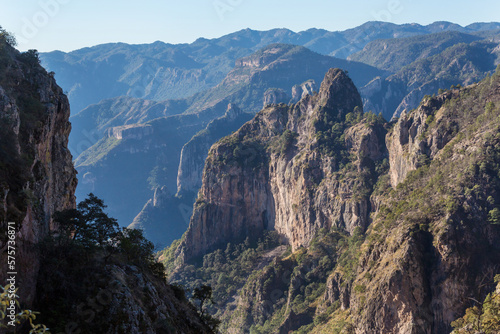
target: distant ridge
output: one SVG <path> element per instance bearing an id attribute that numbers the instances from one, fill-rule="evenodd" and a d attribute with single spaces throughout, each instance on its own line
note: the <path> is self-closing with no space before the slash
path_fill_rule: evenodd
<path id="1" fill-rule="evenodd" d="M 55 71 L 58 83 L 68 92 L 73 114 L 92 104 L 104 99 L 123 95 L 157 101 L 187 97 L 218 84 L 232 68 L 236 59 L 249 55 L 261 48 L 273 43 L 281 43 L 301 45 L 321 54 L 344 58 L 363 49 L 367 43 L 378 39 L 397 38 L 429 34 L 444 31 L 455 31 L 469 33 L 500 28 L 500 23 L 474 23 L 465 27 L 449 22 L 436 22 L 425 26 L 418 24 L 396 24 L 384 22 L 371 21 L 357 27 L 343 31 L 330 31 L 314 28 L 296 33 L 288 29 L 275 29 L 264 31 L 245 29 L 214 39 L 200 38 L 190 44 L 170 44 L 158 41 L 150 44 L 133 45 L 122 43 L 110 43 L 84 48 L 67 53 L 58 51 L 41 54 L 42 63 L 48 71 Z"/>

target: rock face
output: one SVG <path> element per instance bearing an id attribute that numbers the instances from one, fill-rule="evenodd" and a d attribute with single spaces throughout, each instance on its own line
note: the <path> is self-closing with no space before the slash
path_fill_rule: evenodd
<path id="1" fill-rule="evenodd" d="M 195 259 L 215 248 L 253 236 L 263 237 L 265 229 L 276 230 L 291 247 L 292 255 L 276 255 L 272 262 L 262 267 L 257 264 L 235 300 L 228 308 L 221 311 L 224 326 L 231 333 L 243 333 L 253 329 L 266 333 L 279 333 L 298 330 L 313 333 L 340 331 L 356 333 L 438 334 L 451 332 L 451 322 L 462 316 L 467 308 L 475 305 L 471 300 L 481 300 L 495 288 L 494 280 L 500 261 L 500 218 L 498 212 L 500 200 L 500 68 L 496 74 L 468 87 L 447 91 L 435 97 L 426 97 L 417 109 L 403 115 L 386 135 L 380 123 L 368 121 L 376 116 L 369 114 L 359 121 L 356 111 L 360 104 L 359 97 L 342 71 L 330 69 L 317 96 L 307 96 L 293 106 L 279 105 L 266 108 L 234 134 L 220 141 L 212 147 L 204 170 L 203 183 L 190 225 L 175 254 L 187 261 Z M 198 264 L 193 260 L 183 274 Z M 206 263 L 219 249 L 203 258 Z"/>
<path id="2" fill-rule="evenodd" d="M 327 150 L 327 141 L 332 140 L 322 136 L 323 132 L 329 132 L 334 120 L 342 122 L 347 118 L 361 117 L 361 98 L 352 82 L 342 70 L 332 69 L 326 75 L 318 94 L 314 96 L 307 95 L 296 105 L 274 105 L 264 109 L 250 122 L 246 123 L 239 131 L 215 144 L 210 151 L 203 175 L 203 182 L 188 231 L 178 251 L 186 260 L 203 254 L 218 245 L 260 235 L 263 230 L 272 229 L 277 231 L 296 249 L 301 246 L 307 246 L 314 235 L 320 228 L 339 227 L 351 232 L 357 227 L 365 229 L 369 221 L 369 186 L 359 178 L 342 178 L 338 172 L 340 163 L 346 163 L 346 156 L 352 154 L 355 170 L 364 170 L 386 154 L 383 145 L 384 129 L 365 123 L 336 129 L 334 136 L 342 136 L 338 143 L 341 152 L 345 152 L 344 157 Z"/>
<path id="3" fill-rule="evenodd" d="M 464 300 L 471 298 L 480 300 L 494 287 L 493 276 L 498 273 L 500 249 L 495 241 L 500 232 L 490 213 L 497 205 L 498 186 L 496 172 L 486 167 L 498 162 L 498 135 L 499 123 L 497 117 L 500 98 L 500 77 L 498 72 L 492 77 L 465 89 L 448 91 L 434 98 L 424 99 L 419 108 L 407 115 L 403 115 L 387 137 L 390 160 L 390 180 L 395 189 L 393 195 L 387 195 L 370 228 L 370 238 L 373 243 L 362 252 L 353 286 L 364 287 L 354 294 L 351 290 L 350 305 L 351 312 L 360 312 L 353 321 L 357 331 L 364 333 L 444 333 L 451 331 L 450 323 L 461 315 L 470 304 Z M 335 284 L 327 288 L 327 296 L 333 296 L 342 285 Z M 484 288 L 479 288 L 484 281 Z"/>
<path id="4" fill-rule="evenodd" d="M 267 106 L 269 104 L 273 104 L 286 103 L 289 99 L 288 95 L 287 94 L 283 89 L 278 89 L 272 88 L 267 90 L 264 94 L 264 98 L 263 107 Z"/>
<path id="5" fill-rule="evenodd" d="M 392 133 L 387 139 L 390 163 L 390 175 L 392 187 L 395 187 L 404 180 L 410 171 L 415 170 L 431 160 L 448 142 L 452 138 L 452 133 L 439 128 L 433 128 L 432 133 L 426 133 L 427 129 L 435 120 L 434 114 L 446 101 L 458 96 L 458 90 L 454 90 L 441 95 L 434 99 L 428 99 L 423 102 L 418 109 L 410 114 L 402 114 Z"/>
<path id="6" fill-rule="evenodd" d="M 292 87 L 292 98 L 290 102 L 291 103 L 296 103 L 307 95 L 314 95 L 317 89 L 316 84 L 314 80 L 309 80 L 299 85 L 296 85 Z"/>
<path id="7" fill-rule="evenodd" d="M 131 139 L 140 140 L 144 138 L 153 134 L 153 127 L 150 125 L 146 125 L 142 126 L 133 124 L 135 125 L 113 127 L 108 129 L 108 138 L 113 137 L 120 140 L 123 139 Z"/>
<path id="8" fill-rule="evenodd" d="M 201 188 L 202 175 L 204 164 L 210 148 L 216 141 L 241 127 L 245 122 L 251 119 L 252 115 L 244 113 L 240 108 L 233 104 L 229 104 L 225 114 L 221 117 L 214 120 L 209 123 L 206 128 L 197 134 L 188 142 L 182 148 L 177 178 L 177 194 L 190 193 L 195 193 Z"/>
<path id="9" fill-rule="evenodd" d="M 0 57 L 2 61 L 0 68 L 2 80 L 0 84 L 0 160 L 0 222 L 3 231 L 7 231 L 7 222 L 14 222 L 16 227 L 16 270 L 7 270 L 6 233 L 0 238 L 1 257 L 0 284 L 4 285 L 7 271 L 18 271 L 17 281 L 21 282 L 18 293 L 24 303 L 31 306 L 36 290 L 36 280 L 39 269 L 39 255 L 33 246 L 56 229 L 51 218 L 54 212 L 75 207 L 74 192 L 77 184 L 76 173 L 72 163 L 72 157 L 67 147 L 71 126 L 69 122 L 70 109 L 67 97 L 49 74 L 39 66 L 36 59 L 23 55 L 6 45 L 0 45 Z"/>

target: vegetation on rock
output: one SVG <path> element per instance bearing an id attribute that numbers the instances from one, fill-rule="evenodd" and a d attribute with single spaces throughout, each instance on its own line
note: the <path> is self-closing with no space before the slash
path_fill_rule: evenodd
<path id="1" fill-rule="evenodd" d="M 110 217 L 103 211 L 106 207 L 101 199 L 90 193 L 88 198 L 78 204 L 77 208 L 56 213 L 55 220 L 59 225 L 58 232 L 49 237 L 39 248 L 43 258 L 39 280 L 39 289 L 37 305 L 40 309 L 46 310 L 41 316 L 42 321 L 50 325 L 54 332 L 63 332 L 69 328 L 86 332 L 101 332 L 111 330 L 126 330 L 134 327 L 133 321 L 140 320 L 138 326 L 141 331 L 170 332 L 182 329 L 192 333 L 210 332 L 195 315 L 194 307 L 167 285 L 164 266 L 156 261 L 153 244 L 144 238 L 142 231 L 119 227 L 116 219 Z M 153 309 L 164 303 L 160 298 L 169 298 L 178 311 L 183 308 L 187 313 L 181 317 L 170 315 L 164 310 L 159 313 Z M 135 310 L 126 305 L 134 301 L 139 303 L 143 314 L 139 319 L 133 320 L 128 313 Z M 194 322 L 199 321 L 198 325 L 188 325 L 187 318 Z M 166 294 L 158 299 L 159 292 Z"/>
<path id="2" fill-rule="evenodd" d="M 357 135 L 368 129 L 389 127 L 381 118 L 370 113 L 347 113 L 339 119 L 328 120 L 332 113 L 317 118 L 313 124 L 315 133 L 322 132 L 315 142 L 315 152 L 340 162 L 338 169 L 332 169 L 361 198 L 370 198 L 370 220 L 368 226 L 359 225 L 349 233 L 341 226 L 328 226 L 317 230 L 305 247 L 295 247 L 292 252 L 276 251 L 280 246 L 259 251 L 249 244 L 228 245 L 206 252 L 202 261 L 193 258 L 182 264 L 175 260 L 175 248 L 180 249 L 186 237 L 163 253 L 162 259 L 173 272 L 169 278 L 179 284 L 198 286 L 209 283 L 213 288 L 216 303 L 210 311 L 222 320 L 221 331 L 236 333 L 272 333 L 293 331 L 297 333 L 406 332 L 417 331 L 450 332 L 452 321 L 462 315 L 472 300 L 482 300 L 493 288 L 492 284 L 484 284 L 487 273 L 495 272 L 500 253 L 496 240 L 500 237 L 498 208 L 500 189 L 500 90 L 500 71 L 470 87 L 450 89 L 435 97 L 427 96 L 417 109 L 401 117 L 389 130 L 386 143 L 389 154 L 373 160 L 375 146 L 367 148 L 365 140 L 356 141 Z M 291 155 L 304 156 L 302 127 L 293 121 L 301 118 L 299 114 L 287 119 L 282 117 L 296 109 L 282 106 L 265 109 L 236 133 L 214 145 L 208 165 L 223 158 L 227 152 L 226 163 L 231 165 L 230 154 L 248 138 L 268 145 L 264 167 L 282 159 L 289 163 Z M 453 323 L 458 334 L 470 330 L 490 330 L 493 334 L 498 311 L 496 307 L 496 293 L 491 293 L 483 305 L 470 309 L 464 318 Z M 213 213 L 218 204 L 210 203 L 212 193 L 205 190 L 199 209 L 202 218 Z M 235 176 L 234 167 L 246 170 L 244 178 L 262 174 L 262 166 L 252 172 L 236 162 L 229 173 Z M 306 199 L 290 207 L 296 213 L 311 210 Z M 222 164 L 218 168 L 206 168 L 205 173 L 228 173 Z M 234 204 L 233 213 L 246 204 L 241 201 Z M 384 138 L 385 132 L 381 130 L 370 139 Z M 214 228 L 220 233 L 224 225 L 221 221 Z M 449 290 L 450 285 L 461 292 L 460 296 Z M 322 183 L 318 184 L 312 193 L 317 194 Z M 398 312 L 403 312 L 407 318 L 398 318 Z M 392 177 L 397 181 L 393 187 L 389 181 Z M 267 254 L 271 254 L 269 260 L 262 263 Z M 399 166 L 395 164 L 395 158 L 400 159 Z M 435 309 L 429 305 L 442 305 Z"/>

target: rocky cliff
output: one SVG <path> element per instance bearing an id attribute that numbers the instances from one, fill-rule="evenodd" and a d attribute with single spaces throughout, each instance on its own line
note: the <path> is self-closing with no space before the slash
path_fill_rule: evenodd
<path id="1" fill-rule="evenodd" d="M 171 192 L 167 186 L 156 185 L 154 196 L 147 202 L 139 213 L 133 220 L 130 227 L 143 229 L 147 238 L 158 245 L 165 246 L 182 236 L 186 229 L 192 212 L 192 207 L 198 190 L 201 186 L 203 167 L 211 145 L 221 138 L 236 130 L 247 121 L 251 119 L 252 115 L 244 112 L 235 105 L 229 104 L 224 115 L 211 121 L 206 127 L 191 138 L 182 148 L 180 155 L 180 161 L 177 172 L 177 193 Z M 157 182 L 162 183 L 163 179 L 159 177 Z M 172 158 L 171 162 L 176 163 Z"/>
<path id="2" fill-rule="evenodd" d="M 408 173 L 426 164 L 448 143 L 456 129 L 445 129 L 431 126 L 435 121 L 435 111 L 442 107 L 444 103 L 452 98 L 457 98 L 460 90 L 456 89 L 444 93 L 435 98 L 428 98 L 424 100 L 417 110 L 409 114 L 403 113 L 395 126 L 390 136 L 387 137 L 387 143 L 389 154 L 391 183 L 394 188 L 401 182 L 405 180 Z M 431 133 L 426 132 L 428 128 L 432 129 Z"/>
<path id="3" fill-rule="evenodd" d="M 179 267 L 172 277 L 182 282 L 194 269 L 197 277 L 207 277 L 224 303 L 216 310 L 223 321 L 222 328 L 229 333 L 286 333 L 293 330 L 302 333 L 344 332 L 349 333 L 447 333 L 452 331 L 451 323 L 495 288 L 494 277 L 499 273 L 500 249 L 496 241 L 500 236 L 500 151 L 500 71 L 476 84 L 464 88 L 448 90 L 437 96 L 425 98 L 417 109 L 405 114 L 393 125 L 384 139 L 386 123 L 369 114 L 358 118 L 354 110 L 360 103 L 345 74 L 338 70 L 330 70 L 317 95 L 305 97 L 294 106 L 279 105 L 266 108 L 234 134 L 220 141 L 212 147 L 204 170 L 203 183 L 189 228 L 175 252 L 190 264 L 185 267 L 169 260 Z M 227 297 L 221 284 L 227 281 L 221 273 L 210 273 L 210 265 L 239 255 L 234 261 L 245 264 L 240 271 L 244 278 L 235 295 Z M 265 238 L 265 230 L 275 230 L 291 248 L 285 253 L 247 245 L 251 237 Z M 234 282 L 241 282 L 237 273 L 232 275 Z M 245 238 L 250 238 L 238 245 L 229 245 Z M 230 251 L 242 248 L 241 253 Z"/>
<path id="4" fill-rule="evenodd" d="M 296 103 L 307 95 L 314 95 L 316 92 L 317 88 L 316 84 L 314 80 L 309 80 L 299 85 L 296 85 L 292 87 L 292 98 L 289 103 Z"/>
<path id="5" fill-rule="evenodd" d="M 495 115 L 498 111 L 500 77 L 497 72 L 495 76 L 465 89 L 448 91 L 434 98 L 425 99 L 415 111 L 401 117 L 387 137 L 390 159 L 390 180 L 395 190 L 378 192 L 372 197 L 382 201 L 367 232 L 365 241 L 359 248 L 358 264 L 350 292 L 345 290 L 345 270 L 336 269 L 329 279 L 324 298 L 337 303 L 351 314 L 351 328 L 361 333 L 442 333 L 451 331 L 451 322 L 464 313 L 466 306 L 472 306 L 471 298 L 480 300 L 494 287 L 493 278 L 498 271 L 497 265 L 500 258 L 500 250 L 494 241 L 500 232 L 492 211 L 497 207 L 498 185 L 496 180 L 497 160 L 498 121 Z M 318 327 L 318 332 L 327 325 Z"/>
<path id="6" fill-rule="evenodd" d="M 5 286 L 6 272 L 17 271 L 20 299 L 30 306 L 36 293 L 36 281 L 39 269 L 39 254 L 34 246 L 58 227 L 53 225 L 52 214 L 59 210 L 73 208 L 75 204 L 74 192 L 77 184 L 76 173 L 72 163 L 72 157 L 67 147 L 71 126 L 68 120 L 70 113 L 69 101 L 52 76 L 39 66 L 37 53 L 27 53 L 21 54 L 5 43 L 0 43 L 0 210 L 0 220 L 2 235 L 0 239 L 0 248 L 2 249 L 0 278 L 1 284 Z M 7 270 L 7 254 L 6 235 L 8 221 L 14 223 L 16 228 L 16 243 L 15 270 Z"/>
<path id="7" fill-rule="evenodd" d="M 210 122 L 205 129 L 198 133 L 188 142 L 182 148 L 177 177 L 177 193 L 182 194 L 188 192 L 196 193 L 201 186 L 203 167 L 210 148 L 213 144 L 221 138 L 228 135 L 233 131 L 235 131 L 247 121 L 251 119 L 252 115 L 244 113 L 240 108 L 233 104 L 229 104 L 224 115 Z"/>
<path id="8" fill-rule="evenodd" d="M 217 245 L 258 235 L 268 229 L 275 229 L 291 244 L 294 250 L 301 246 L 307 246 L 314 235 L 321 228 L 341 228 L 351 232 L 358 226 L 363 230 L 368 226 L 371 188 L 370 180 L 376 162 L 384 157 L 384 128 L 375 123 L 365 122 L 356 123 L 362 116 L 361 99 L 354 85 L 344 72 L 338 69 L 328 71 L 317 95 L 307 95 L 295 105 L 270 105 L 234 134 L 222 140 L 212 147 L 204 171 L 202 185 L 188 231 L 179 249 L 186 259 L 203 254 Z M 343 169 L 345 173 L 359 171 L 362 177 L 345 178 L 339 171 Z M 336 146 L 337 150 L 331 150 L 330 145 Z"/>
<path id="9" fill-rule="evenodd" d="M 240 61 L 218 86 L 185 99 L 157 102 L 146 101 L 123 97 L 112 100 L 107 100 L 86 109 L 71 118 L 77 124 L 77 133 L 73 135 L 73 147 L 78 150 L 90 146 L 76 158 L 76 168 L 82 177 L 76 196 L 82 198 L 91 191 L 108 202 L 112 215 L 125 224 L 131 223 L 152 196 L 155 187 L 167 186 L 170 191 L 175 190 L 177 181 L 179 161 L 187 174 L 181 176 L 191 189 L 195 180 L 199 180 L 197 175 L 202 169 L 190 169 L 190 166 L 202 166 L 211 143 L 230 133 L 221 131 L 221 136 L 214 136 L 204 148 L 198 144 L 201 138 L 186 146 L 183 161 L 179 160 L 182 148 L 198 132 L 206 127 L 209 122 L 224 115 L 228 104 L 238 105 L 246 113 L 258 112 L 262 107 L 266 91 L 271 87 L 276 88 L 267 95 L 271 102 L 289 101 L 292 87 L 303 82 L 305 90 L 311 89 L 310 79 L 319 82 L 329 67 L 338 67 L 349 70 L 355 82 L 362 84 L 383 72 L 367 65 L 317 54 L 303 47 L 283 44 L 275 44 L 265 47 Z M 157 184 L 151 185 L 149 181 L 158 170 L 161 175 Z M 188 149 L 198 149 L 199 154 L 188 154 Z M 236 130 L 242 123 L 230 127 L 231 131 Z M 173 112 L 182 114 L 167 116 Z M 161 124 L 161 128 L 155 127 L 154 124 Z M 115 187 L 117 183 L 122 184 L 120 188 Z M 107 130 L 107 137 L 101 140 Z M 271 92 L 282 92 L 276 95 Z M 184 202 L 191 207 L 192 203 Z"/>
<path id="10" fill-rule="evenodd" d="M 498 156 L 499 125 L 497 116 L 500 97 L 500 77 L 498 71 L 495 75 L 465 89 L 449 91 L 437 97 L 424 100 L 418 109 L 400 119 L 388 138 L 391 167 L 390 174 L 395 190 L 387 195 L 369 230 L 367 241 L 360 249 L 359 265 L 353 285 L 365 287 L 350 296 L 351 310 L 358 310 L 361 315 L 353 317 L 357 328 L 361 332 L 427 333 L 449 332 L 451 322 L 463 314 L 466 307 L 471 305 L 468 298 L 481 299 L 493 286 L 493 276 L 498 273 L 500 249 L 495 241 L 499 236 L 500 230 L 494 213 L 498 203 Z"/>
<path id="11" fill-rule="evenodd" d="M 280 89 L 270 88 L 264 92 L 263 107 L 267 106 L 269 104 L 275 104 L 284 103 L 288 102 L 289 98 L 286 92 L 282 89 Z"/>
<path id="12" fill-rule="evenodd" d="M 55 221 L 54 214 L 61 211 L 74 212 L 75 204 L 76 173 L 68 147 L 68 138 L 71 126 L 68 120 L 70 113 L 68 100 L 50 73 L 46 72 L 40 65 L 37 52 L 32 50 L 21 54 L 10 46 L 9 40 L 3 39 L 8 35 L 0 28 L 0 229 L 3 233 L 0 237 L 1 260 L 0 281 L 1 287 L 14 282 L 5 280 L 15 275 L 15 286 L 20 303 L 18 307 L 40 310 L 36 322 L 41 321 L 56 332 L 129 333 L 213 333 L 197 312 L 194 306 L 188 302 L 182 290 L 171 287 L 161 277 L 163 272 L 155 274 L 151 267 L 132 264 L 130 259 L 118 257 L 109 262 L 109 256 L 104 260 L 101 252 L 95 252 L 96 243 L 85 249 L 73 242 L 76 238 L 68 238 L 59 224 L 62 220 Z M 29 332 L 25 324 L 16 324 L 15 332 Z M 14 239 L 10 238 L 11 228 L 15 228 Z M 4 326 L 5 313 L 1 319 Z"/>

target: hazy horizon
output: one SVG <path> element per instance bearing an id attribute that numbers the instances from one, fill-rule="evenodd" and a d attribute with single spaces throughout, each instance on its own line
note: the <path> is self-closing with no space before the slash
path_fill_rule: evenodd
<path id="1" fill-rule="evenodd" d="M 158 41 L 174 44 L 191 43 L 199 38 L 217 38 L 246 28 L 262 31 L 278 28 L 284 28 L 297 32 L 314 28 L 332 31 L 341 31 L 356 27 L 368 21 L 380 21 L 398 24 L 411 23 L 426 25 L 438 21 L 446 21 L 465 26 L 477 22 L 500 22 L 497 14 L 500 10 L 500 3 L 489 0 L 482 3 L 480 7 L 473 3 L 462 0 L 449 3 L 436 3 L 426 0 L 415 3 L 408 0 L 389 0 L 337 2 L 314 0 L 305 5 L 300 1 L 289 1 L 285 5 L 257 0 L 251 2 L 243 0 L 228 0 L 194 1 L 190 3 L 152 0 L 146 6 L 136 1 L 122 1 L 112 0 L 102 3 L 96 1 L 78 2 L 71 0 L 30 0 L 19 2 L 0 0 L 0 26 L 17 36 L 19 50 L 37 49 L 41 52 L 60 50 L 65 52 L 101 44 L 121 42 L 129 44 L 146 44 Z"/>

